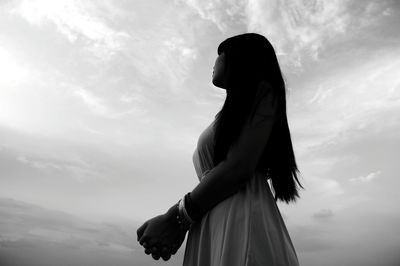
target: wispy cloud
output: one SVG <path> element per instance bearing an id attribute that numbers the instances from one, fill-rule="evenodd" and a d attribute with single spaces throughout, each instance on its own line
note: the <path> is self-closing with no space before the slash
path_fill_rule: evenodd
<path id="1" fill-rule="evenodd" d="M 262 33 L 269 37 L 274 44 L 277 51 L 281 56 L 282 61 L 287 64 L 297 67 L 301 67 L 303 59 L 310 58 L 314 60 L 319 60 L 320 54 L 330 42 L 335 42 L 344 38 L 351 38 L 351 35 L 344 35 L 350 30 L 353 32 L 358 32 L 364 27 L 371 25 L 365 22 L 376 21 L 379 17 L 384 16 L 384 10 L 386 10 L 386 3 L 380 4 L 376 2 L 370 2 L 365 6 L 359 5 L 355 2 L 339 0 L 331 1 L 327 0 L 311 1 L 282 1 L 272 0 L 268 1 L 256 0 L 247 1 L 246 10 L 248 30 Z"/>
<path id="2" fill-rule="evenodd" d="M 107 58 L 120 50 L 124 46 L 125 42 L 130 36 L 126 32 L 115 30 L 105 23 L 96 13 L 95 5 L 85 2 L 77 0 L 70 1 L 68 0 L 59 1 L 41 0 L 27 1 L 29 0 L 23 0 L 18 3 L 16 7 L 9 12 L 20 15 L 27 20 L 31 24 L 40 26 L 48 23 L 52 23 L 57 27 L 58 31 L 66 37 L 72 43 L 77 42 L 82 36 L 89 50 L 99 57 L 103 58 Z"/>
<path id="3" fill-rule="evenodd" d="M 226 32 L 231 25 L 238 22 L 238 18 L 243 17 L 243 10 L 245 5 L 245 1 L 238 1 L 236 0 L 227 2 L 223 1 L 219 1 L 207 0 L 203 1 L 197 0 L 175 0 L 176 3 L 184 3 L 194 10 L 202 19 L 212 22 L 221 32 Z M 244 22 L 241 19 L 239 22 Z"/>
<path id="4" fill-rule="evenodd" d="M 307 176 L 307 180 L 311 185 L 313 189 L 319 196 L 323 198 L 328 197 L 335 197 L 344 193 L 344 189 L 343 188 L 338 181 L 333 179 L 327 178 L 320 178 L 309 176 Z"/>
<path id="5" fill-rule="evenodd" d="M 162 70 L 166 75 L 165 76 L 170 82 L 170 88 L 174 93 L 178 93 L 181 89 L 183 82 L 188 78 L 188 74 L 192 63 L 196 60 L 197 56 L 197 52 L 196 48 L 187 42 L 184 38 L 175 36 L 162 42 L 163 45 L 160 50 L 156 59 L 159 65 Z"/>
<path id="6" fill-rule="evenodd" d="M 44 173 L 48 172 L 47 173 L 54 176 L 54 173 L 58 173 L 58 175 L 67 177 L 71 177 L 81 183 L 83 183 L 97 179 L 104 179 L 105 177 L 102 173 L 97 170 L 93 166 L 81 159 L 79 160 L 76 159 L 67 161 L 67 159 L 63 158 L 37 158 L 29 157 L 25 155 L 19 155 L 17 158 L 18 161 L 29 166 L 40 170 Z"/>
<path id="7" fill-rule="evenodd" d="M 202 19 L 212 22 L 221 32 L 226 33 L 232 28 L 239 28 L 244 25 L 243 31 L 257 32 L 265 35 L 271 40 L 281 61 L 291 70 L 296 72 L 298 68 L 303 67 L 303 60 L 319 60 L 321 54 L 327 46 L 353 37 L 348 32 L 356 33 L 377 23 L 382 16 L 391 16 L 391 10 L 387 2 L 381 2 L 369 1 L 361 5 L 355 1 L 334 0 L 302 1 L 255 0 L 243 1 L 238 0 L 230 1 L 216 1 L 180 0 L 175 3 L 184 3 L 194 10 Z"/>
<path id="8" fill-rule="evenodd" d="M 144 114 L 146 112 L 141 109 L 132 107 L 126 111 L 122 111 L 118 112 L 114 110 L 108 105 L 105 102 L 105 100 L 95 95 L 88 90 L 81 88 L 74 90 L 74 94 L 78 96 L 93 113 L 106 118 L 115 119 L 121 118 L 125 116 L 133 114 L 140 115 Z M 121 101 L 127 101 L 127 98 L 122 98 Z M 131 99 L 133 98 L 128 98 Z"/>
<path id="9" fill-rule="evenodd" d="M 326 145 L 336 145 L 341 142 L 357 137 L 376 134 L 399 126 L 398 120 L 389 118 L 400 111 L 400 97 L 399 92 L 396 88 L 400 85 L 400 79 L 397 74 L 400 70 L 400 60 L 397 49 L 371 55 L 364 59 L 353 58 L 348 60 L 348 66 L 341 65 L 339 69 L 331 70 L 323 74 L 325 78 L 321 81 L 310 82 L 308 88 L 301 92 L 297 90 L 296 100 L 300 102 L 307 101 L 306 105 L 298 105 L 293 111 L 293 127 L 299 129 L 304 135 L 307 131 L 308 139 L 303 139 L 301 145 L 309 145 L 305 152 L 316 147 L 322 147 Z"/>
<path id="10" fill-rule="evenodd" d="M 379 171 L 372 172 L 368 174 L 365 176 L 361 176 L 353 178 L 350 178 L 349 181 L 354 182 L 369 182 L 374 179 L 375 179 L 380 176 L 381 172 L 381 171 L 377 170 Z"/>

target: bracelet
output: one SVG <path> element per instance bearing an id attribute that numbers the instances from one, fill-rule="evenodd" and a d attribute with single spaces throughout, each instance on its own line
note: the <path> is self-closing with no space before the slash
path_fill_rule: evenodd
<path id="1" fill-rule="evenodd" d="M 178 223 L 181 228 L 181 229 L 186 231 L 190 229 L 191 227 L 192 222 L 188 218 L 188 216 L 185 216 L 184 208 L 183 203 L 183 199 L 179 200 L 177 204 L 178 210 L 176 217 Z"/>
<path id="2" fill-rule="evenodd" d="M 192 224 L 194 222 L 192 218 L 188 215 L 185 203 L 185 196 L 182 200 L 181 198 L 181 213 L 182 213 L 185 220 L 190 224 Z"/>
<path id="3" fill-rule="evenodd" d="M 185 194 L 183 198 L 178 201 L 177 206 L 178 210 L 176 214 L 176 218 L 179 225 L 183 230 L 189 230 L 191 227 L 193 223 L 200 221 L 205 212 L 196 203 L 192 201 L 190 195 L 192 193 L 188 192 L 190 193 Z"/>

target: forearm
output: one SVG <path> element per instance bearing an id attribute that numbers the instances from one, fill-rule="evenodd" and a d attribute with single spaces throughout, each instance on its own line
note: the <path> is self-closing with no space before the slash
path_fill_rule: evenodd
<path id="1" fill-rule="evenodd" d="M 239 189 L 245 185 L 248 176 L 249 171 L 246 171 L 237 164 L 233 164 L 227 161 L 223 161 L 208 172 L 206 176 L 204 176 L 200 183 L 192 190 L 191 195 L 191 200 L 196 204 L 203 210 L 207 212 L 220 202 L 232 195 L 236 193 Z"/>

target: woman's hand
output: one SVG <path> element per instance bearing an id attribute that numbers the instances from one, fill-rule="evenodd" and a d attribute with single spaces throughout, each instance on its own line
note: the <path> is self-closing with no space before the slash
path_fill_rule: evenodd
<path id="1" fill-rule="evenodd" d="M 180 229 L 180 231 L 174 243 L 169 247 L 165 246 L 166 245 L 156 244 L 151 247 L 147 242 L 142 243 L 144 248 L 145 246 L 145 253 L 149 255 L 150 254 L 152 254 L 152 257 L 157 260 L 161 257 L 163 260 L 167 261 L 171 256 L 172 255 L 176 254 L 176 253 L 181 246 L 185 238 L 187 230 L 184 230 Z"/>
<path id="2" fill-rule="evenodd" d="M 146 255 L 151 253 L 153 258 L 157 260 L 162 257 L 165 261 L 169 259 L 171 255 L 175 254 L 182 244 L 186 235 L 187 231 L 182 229 L 177 222 L 175 216 L 175 212 L 172 207 L 166 214 L 157 216 L 145 222 L 137 231 L 138 240 L 145 249 Z"/>

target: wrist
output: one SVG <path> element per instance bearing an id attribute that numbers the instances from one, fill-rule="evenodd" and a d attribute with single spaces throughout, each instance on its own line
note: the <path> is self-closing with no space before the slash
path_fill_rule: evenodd
<path id="1" fill-rule="evenodd" d="M 178 203 L 175 203 L 174 205 L 169 208 L 169 210 L 164 214 L 170 219 L 176 219 L 176 217 L 179 213 Z"/>
<path id="2" fill-rule="evenodd" d="M 168 210 L 165 214 L 166 218 L 171 221 L 174 220 L 179 226 L 183 230 L 189 230 L 192 224 L 200 221 L 205 212 L 202 208 L 191 199 L 190 195 L 191 193 L 189 192 L 181 199 L 171 207 Z"/>
<path id="3" fill-rule="evenodd" d="M 166 219 L 174 223 L 178 226 L 180 230 L 185 231 L 189 230 L 190 226 L 188 226 L 182 223 L 182 214 L 180 213 L 179 206 L 179 200 L 178 203 L 175 204 L 165 213 Z"/>

